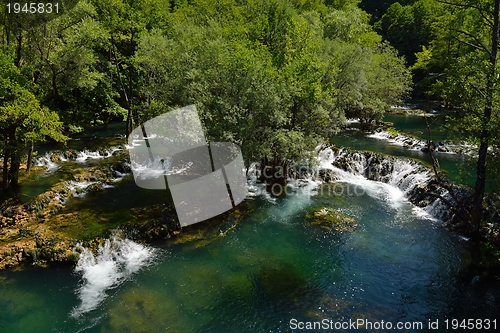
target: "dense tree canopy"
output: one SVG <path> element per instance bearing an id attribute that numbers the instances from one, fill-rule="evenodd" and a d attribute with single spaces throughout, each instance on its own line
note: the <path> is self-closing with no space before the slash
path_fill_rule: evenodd
<path id="1" fill-rule="evenodd" d="M 10 69 L 2 76 L 18 87 L 12 101 L 2 101 L 2 129 L 16 127 L 16 142 L 22 143 L 14 149 L 9 146 L 11 135 L 4 135 L 2 150 L 6 169 L 13 152 L 21 158 L 32 143 L 51 137 L 58 140 L 89 125 L 106 124 L 113 119 L 126 119 L 126 133 L 147 119 L 181 106 L 196 104 L 209 140 L 231 141 L 241 145 L 246 163 L 268 156 L 287 163 L 301 159 L 319 143 L 337 132 L 345 122 L 345 116 L 362 118 L 365 124 L 381 118 L 385 110 L 408 92 L 411 79 L 403 61 L 389 44 L 384 43 L 369 23 L 369 16 L 357 6 L 358 0 L 307 1 L 303 0 L 200 0 L 188 1 L 70 0 L 61 2 L 61 13 L 26 16 L 9 14 L 2 8 L 1 36 L 2 66 Z"/>

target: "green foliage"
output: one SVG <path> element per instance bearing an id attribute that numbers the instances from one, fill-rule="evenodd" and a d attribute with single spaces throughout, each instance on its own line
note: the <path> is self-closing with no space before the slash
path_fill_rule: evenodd
<path id="1" fill-rule="evenodd" d="M 338 107 L 345 111 L 346 115 L 350 118 L 360 118 L 364 126 L 368 126 L 372 121 L 381 119 L 390 106 L 398 104 L 401 98 L 409 94 L 411 82 L 411 73 L 406 69 L 402 58 L 397 57 L 395 50 L 386 44 L 380 44 L 374 49 L 343 43 L 340 48 L 333 48 L 335 57 L 339 58 L 340 71 L 336 77 L 335 84 L 338 91 Z"/>
<path id="2" fill-rule="evenodd" d="M 0 51 L 0 138 L 3 161 L 3 177 L 2 186 L 4 190 L 11 186 L 17 185 L 21 158 L 24 150 L 35 142 L 43 141 L 48 137 L 58 141 L 63 141 L 67 138 L 61 134 L 62 123 L 60 122 L 57 114 L 48 110 L 46 107 L 41 107 L 36 97 L 30 92 L 28 83 L 22 75 L 18 67 L 15 66 L 12 58 Z"/>
<path id="3" fill-rule="evenodd" d="M 489 242 L 484 242 L 481 246 L 481 252 L 483 260 L 483 265 L 484 265 L 489 268 L 493 268 L 497 270 L 500 268 L 500 247 L 496 246 Z"/>
<path id="4" fill-rule="evenodd" d="M 389 7 L 395 3 L 399 3 L 404 6 L 405 5 L 409 5 L 413 4 L 416 0 L 361 0 L 360 7 L 372 16 L 372 22 L 376 22 L 382 17 L 384 13 L 386 13 Z"/>
<path id="5" fill-rule="evenodd" d="M 62 125 L 56 113 L 50 111 L 45 107 L 41 107 L 37 99 L 29 90 L 28 84 L 21 74 L 19 70 L 13 63 L 12 59 L 0 51 L 0 128 L 2 128 L 2 136 L 6 135 L 5 131 L 10 127 L 18 130 L 18 135 L 17 140 L 24 142 L 43 141 L 47 136 L 58 141 L 64 141 L 66 138 L 59 132 Z"/>
<path id="6" fill-rule="evenodd" d="M 54 130 L 61 126 L 51 109 L 57 112 L 67 132 L 81 131 L 85 126 L 106 123 L 113 119 L 127 119 L 127 131 L 148 119 L 178 107 L 196 103 L 209 140 L 230 141 L 240 144 L 247 163 L 265 157 L 277 157 L 284 161 L 295 161 L 304 157 L 319 143 L 337 132 L 345 120 L 345 112 L 370 120 L 381 117 L 387 107 L 408 91 L 408 76 L 395 52 L 381 41 L 370 25 L 368 15 L 357 7 L 358 0 L 309 1 L 303 0 L 186 0 L 172 1 L 82 0 L 65 8 L 60 15 L 35 22 L 6 22 L 3 31 L 3 48 L 11 53 L 20 76 L 33 83 L 18 98 L 33 109 L 42 110 Z M 37 140 L 47 136 L 59 139 L 55 132 L 43 132 L 44 124 L 34 128 L 41 133 L 37 139 L 26 131 L 27 140 Z M 13 105 L 8 114 L 15 114 Z"/>
<path id="7" fill-rule="evenodd" d="M 380 20 L 376 22 L 375 27 L 390 44 L 398 50 L 399 54 L 405 57 L 409 65 L 413 65 L 416 60 L 415 53 L 419 52 L 424 47 L 428 46 L 431 41 L 434 37 L 434 25 L 438 18 L 440 6 L 435 1 L 427 0 L 419 0 L 410 5 L 403 6 L 398 2 L 393 3 L 382 16 Z"/>
<path id="8" fill-rule="evenodd" d="M 381 41 L 380 36 L 374 32 L 372 28 L 369 24 L 369 20 L 368 15 L 357 7 L 348 7 L 347 9 L 341 10 L 333 10 L 328 13 L 325 20 L 325 37 L 334 40 L 339 40 L 351 44 L 372 47 Z"/>
<path id="9" fill-rule="evenodd" d="M 496 85 L 497 78 L 492 82 L 488 83 L 492 68 L 489 50 L 491 49 L 491 29 L 490 25 L 492 17 L 484 16 L 475 8 L 447 6 L 441 17 L 436 28 L 438 35 L 432 42 L 429 48 L 424 48 L 417 55 L 418 60 L 414 68 L 427 72 L 428 78 L 427 84 L 428 94 L 441 97 L 446 105 L 450 106 L 448 122 L 450 127 L 462 132 L 471 133 L 470 141 L 479 145 L 479 134 L 483 128 L 482 115 L 487 102 L 486 93 L 490 88 L 488 84 Z M 493 93 L 492 107 L 494 111 L 488 125 L 491 133 L 498 133 L 500 122 L 498 110 L 500 96 L 497 89 L 492 89 Z M 495 134 L 491 138 L 496 146 L 499 140 Z M 492 2 L 482 1 L 484 7 Z"/>
<path id="10" fill-rule="evenodd" d="M 372 119 L 381 117 L 387 107 L 408 91 L 409 77 L 402 62 L 388 46 L 380 43 L 380 37 L 369 27 L 367 14 L 350 5 L 327 9 L 319 5 L 291 2 L 279 0 L 265 1 L 256 0 L 240 5 L 228 0 L 208 3 L 200 1 L 193 5 L 181 5 L 169 19 L 169 30 L 155 29 L 141 34 L 135 58 L 139 67 L 143 97 L 142 114 L 146 118 L 179 106 L 196 103 L 210 139 L 232 141 L 241 145 L 247 162 L 259 159 L 263 156 L 278 156 L 284 160 L 297 160 L 304 156 L 318 143 L 336 132 L 344 120 L 344 112 L 351 109 L 361 111 L 356 115 Z M 205 5 L 203 13 L 196 9 L 199 4 Z M 345 55 L 345 50 L 351 50 L 351 54 Z"/>
<path id="11" fill-rule="evenodd" d="M 389 133 L 391 135 L 395 137 L 395 136 L 399 135 L 399 131 L 395 128 L 393 127 L 389 127 L 384 130 Z"/>

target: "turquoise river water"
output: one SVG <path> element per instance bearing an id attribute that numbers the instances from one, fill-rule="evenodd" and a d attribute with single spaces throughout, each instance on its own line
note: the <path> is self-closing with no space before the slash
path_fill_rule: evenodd
<path id="1" fill-rule="evenodd" d="M 452 319 L 488 319 L 500 326 L 500 289 L 479 279 L 473 283 L 462 276 L 469 259 L 465 238 L 450 233 L 426 211 L 417 208 L 405 199 L 403 191 L 392 185 L 365 180 L 358 176 L 344 175 L 337 184 L 322 184 L 311 181 L 290 181 L 286 197 L 272 198 L 257 185 L 251 184 L 251 194 L 244 203 L 251 212 L 238 222 L 231 216 L 207 227 L 201 224 L 184 233 L 193 239 L 185 242 L 171 240 L 144 246 L 118 237 L 113 238 L 95 255 L 84 248 L 78 266 L 43 269 L 34 266 L 26 267 L 21 271 L 0 271 L 0 332 L 28 333 L 71 332 L 101 333 L 114 332 L 214 332 L 326 332 L 349 331 L 354 327 L 338 326 L 350 321 L 365 324 L 356 328 L 362 332 L 387 331 L 389 323 L 395 332 L 458 332 L 451 327 Z M 352 232 L 342 232 L 312 224 L 305 219 L 307 209 L 327 206 L 355 219 L 358 226 Z M 72 199 L 75 203 L 119 201 L 131 194 L 124 190 L 133 185 L 129 175 L 116 187 L 85 197 Z M 298 328 L 315 322 L 330 326 L 302 330 Z M 437 323 L 438 329 L 431 330 L 428 322 Z"/>

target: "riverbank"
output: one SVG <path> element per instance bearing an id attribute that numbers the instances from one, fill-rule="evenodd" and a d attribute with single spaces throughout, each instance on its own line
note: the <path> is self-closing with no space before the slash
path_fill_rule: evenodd
<path id="1" fill-rule="evenodd" d="M 216 238 L 221 236 L 220 229 L 221 221 L 230 219 L 234 225 L 251 211 L 245 203 L 230 211 L 199 224 L 181 229 L 171 198 L 167 190 L 161 192 L 141 189 L 136 186 L 130 174 L 130 164 L 127 151 L 122 149 L 112 149 L 112 153 L 93 154 L 95 159 L 105 155 L 97 165 L 80 167 L 72 170 L 70 179 L 58 181 L 45 191 L 26 202 L 13 198 L 3 201 L 0 206 L 0 269 L 11 268 L 20 268 L 24 264 L 35 264 L 42 267 L 57 265 L 74 266 L 78 261 L 82 247 L 95 251 L 104 244 L 105 240 L 115 234 L 142 243 L 146 243 L 173 238 L 179 243 L 195 240 Z M 31 172 L 41 174 L 49 170 L 54 171 L 72 159 L 81 158 L 81 154 L 64 152 L 55 152 L 41 158 L 43 162 Z"/>
<path id="2" fill-rule="evenodd" d="M 0 206 L 0 269 L 16 267 L 23 263 L 33 263 L 43 267 L 52 264 L 74 265 L 78 260 L 79 254 L 77 244 L 96 249 L 110 233 L 117 228 L 121 228 L 140 238 L 169 237 L 179 228 L 175 221 L 175 211 L 166 202 L 162 205 L 157 204 L 145 209 L 130 208 L 122 212 L 117 211 L 105 216 L 99 216 L 99 212 L 90 213 L 89 209 L 80 210 L 70 205 L 78 200 L 85 200 L 115 187 L 130 172 L 128 153 L 120 147 L 91 153 L 87 151 L 79 152 L 68 150 L 50 153 L 38 158 L 35 162 L 38 166 L 34 167 L 30 174 L 31 182 L 36 182 L 38 178 L 42 180 L 69 161 L 84 163 L 86 159 L 100 159 L 98 165 L 85 165 L 70 168 L 58 181 L 50 186 L 42 193 L 23 203 L 18 197 L 3 201 Z"/>

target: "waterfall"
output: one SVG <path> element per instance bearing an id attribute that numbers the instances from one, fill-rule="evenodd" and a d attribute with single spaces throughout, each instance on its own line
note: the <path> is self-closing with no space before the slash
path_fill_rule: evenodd
<path id="1" fill-rule="evenodd" d="M 66 183 L 67 190 L 71 193 L 72 193 L 73 197 L 84 198 L 87 193 L 86 189 L 90 186 L 94 184 L 99 183 L 97 182 L 86 181 L 82 182 L 70 181 Z"/>
<path id="2" fill-rule="evenodd" d="M 434 193 L 438 194 L 450 201 L 454 202 L 450 193 L 438 185 L 434 179 L 430 169 L 415 161 L 409 159 L 383 155 L 371 152 L 359 152 L 346 149 L 336 149 L 336 153 L 329 147 L 322 147 L 317 150 L 319 165 L 318 172 L 321 178 L 348 183 L 358 186 L 362 189 L 361 193 L 386 201 L 391 207 L 396 208 L 404 201 L 411 201 L 420 215 L 429 215 L 443 221 L 450 221 L 453 214 L 447 205 L 440 199 L 424 195 L 432 188 Z M 469 195 L 470 190 L 447 181 L 448 185 L 458 189 L 458 199 L 461 203 Z M 325 172 L 330 173 L 326 178 Z"/>
<path id="3" fill-rule="evenodd" d="M 51 173 L 59 169 L 61 165 L 59 165 L 53 161 L 53 154 L 49 153 L 48 153 L 43 156 L 34 159 L 33 165 L 41 167 L 45 167 L 47 173 Z"/>
<path id="4" fill-rule="evenodd" d="M 46 168 L 46 172 L 51 173 L 57 170 L 61 167 L 61 164 L 70 161 L 74 161 L 80 164 L 84 163 L 90 159 L 103 159 L 108 158 L 114 156 L 115 152 L 125 149 L 125 145 L 119 145 L 107 149 L 103 149 L 94 151 L 88 150 L 76 151 L 71 149 L 63 151 L 47 152 L 42 156 L 34 158 L 33 163 L 35 166 L 44 167 Z"/>
<path id="5" fill-rule="evenodd" d="M 373 133 L 366 136 L 370 138 L 387 141 L 395 145 L 403 147 L 410 150 L 427 151 L 427 141 L 399 133 L 395 135 L 383 130 L 378 130 Z M 448 140 L 443 141 L 432 141 L 431 144 L 432 150 L 439 153 L 458 154 L 464 154 L 474 156 L 477 152 L 477 146 L 462 142 L 456 144 Z"/>
<path id="6" fill-rule="evenodd" d="M 78 317 L 98 307 L 107 297 L 107 291 L 118 286 L 142 268 L 152 263 L 155 256 L 155 250 L 149 247 L 138 244 L 128 239 L 123 239 L 115 235 L 112 239 L 107 239 L 103 245 L 99 245 L 97 255 L 85 247 L 81 247 L 81 253 L 75 271 L 82 276 L 81 284 L 77 291 L 81 304 L 73 309 L 71 313 L 72 317 Z"/>
<path id="7" fill-rule="evenodd" d="M 112 157 L 115 152 L 124 149 L 121 147 L 113 147 L 108 149 L 95 151 L 84 150 L 77 153 L 76 162 L 81 163 L 83 163 L 89 159 L 100 159 Z"/>

